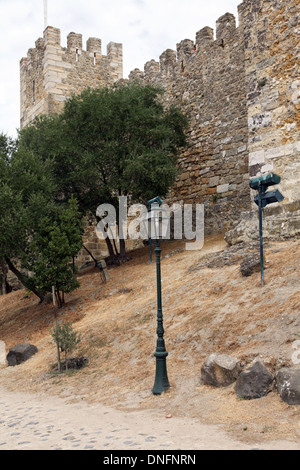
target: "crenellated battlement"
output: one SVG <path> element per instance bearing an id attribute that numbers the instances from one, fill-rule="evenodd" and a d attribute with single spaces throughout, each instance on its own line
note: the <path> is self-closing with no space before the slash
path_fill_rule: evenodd
<path id="1" fill-rule="evenodd" d="M 172 202 L 194 203 L 196 200 L 205 204 L 206 216 L 206 231 L 211 232 L 222 231 L 230 227 L 232 220 L 236 219 L 241 206 L 245 209 L 250 207 L 249 197 L 247 148 L 248 142 L 245 80 L 245 55 L 243 30 L 237 26 L 235 17 L 229 12 L 217 19 L 215 32 L 211 27 L 203 27 L 195 34 L 195 40 L 184 39 L 176 44 L 176 49 L 168 49 L 161 54 L 158 61 L 151 60 L 146 63 L 143 71 L 136 69 L 130 73 L 129 80 L 140 80 L 165 89 L 164 100 L 166 104 L 174 104 L 182 109 L 189 119 L 189 148 L 180 156 L 180 175 L 171 191 L 170 198 Z"/>
<path id="2" fill-rule="evenodd" d="M 53 28 L 55 27 L 48 26 L 45 30 L 43 35 L 44 43 L 48 45 L 53 44 L 51 45 L 56 45 L 60 46 L 61 44 L 61 31 L 57 28 Z"/>
<path id="3" fill-rule="evenodd" d="M 227 13 L 226 14 L 222 16 L 217 20 L 216 25 L 216 41 L 226 41 L 227 39 L 229 42 L 236 29 L 236 22 L 235 17 L 233 14 Z"/>
<path id="4" fill-rule="evenodd" d="M 73 32 L 72 32 L 68 34 L 67 39 L 67 48 L 76 50 L 76 49 L 80 50 L 84 49 L 83 48 L 82 34 L 77 34 Z"/>
<path id="5" fill-rule="evenodd" d="M 21 59 L 20 64 L 21 92 L 21 129 L 30 122 L 39 114 L 49 114 L 61 111 L 65 100 L 73 93 L 78 93 L 88 86 L 96 88 L 112 84 L 123 77 L 123 57 L 122 44 L 111 42 L 107 45 L 107 55 L 102 55 L 102 44 L 101 39 L 93 37 L 88 39 L 86 43 L 86 49 L 83 48 L 83 35 L 72 32 L 67 35 L 67 47 L 61 47 L 61 31 L 57 28 L 49 26 L 44 31 L 43 38 L 39 38 L 35 43 L 35 48 L 30 48 L 27 53 L 27 57 Z"/>
<path id="6" fill-rule="evenodd" d="M 216 38 L 214 38 L 214 30 L 209 27 L 205 27 L 196 33 L 195 41 L 189 39 L 185 39 L 176 44 L 176 50 L 168 49 L 161 54 L 158 62 L 152 59 L 145 64 L 143 72 L 137 69 L 129 73 L 129 80 L 133 79 L 138 75 L 140 79 L 143 76 L 146 80 L 153 79 L 160 76 L 167 77 L 175 73 L 179 74 L 192 69 L 194 64 L 198 67 L 199 55 L 203 55 L 201 60 L 205 61 L 208 54 L 219 54 L 220 48 L 224 49 L 232 46 L 238 39 L 237 37 L 240 32 L 236 25 L 236 20 L 233 14 L 227 13 L 217 20 L 216 25 Z M 224 62 L 227 60 L 223 52 L 224 58 Z"/>
<path id="7" fill-rule="evenodd" d="M 209 27 L 205 27 L 196 33 L 196 50 L 205 50 L 207 46 L 211 45 L 213 43 L 214 39 L 214 30 Z"/>

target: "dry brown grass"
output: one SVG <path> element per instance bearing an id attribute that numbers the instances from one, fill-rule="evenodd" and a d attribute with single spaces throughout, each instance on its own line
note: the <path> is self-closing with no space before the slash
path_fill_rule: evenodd
<path id="1" fill-rule="evenodd" d="M 163 243 L 162 275 L 163 307 L 166 347 L 169 354 L 167 361 L 171 390 L 160 397 L 154 397 L 151 392 L 155 370 L 154 354 L 156 338 L 156 290 L 155 263 L 149 265 L 149 251 L 145 248 L 132 253 L 131 260 L 119 268 L 109 268 L 110 280 L 107 284 L 100 284 L 99 271 L 92 270 L 80 276 L 81 288 L 66 297 L 67 303 L 60 312 L 60 318 L 71 320 L 75 329 L 83 335 L 78 353 L 89 356 L 89 366 L 77 372 L 55 376 L 51 371 L 51 366 L 56 360 L 55 348 L 49 332 L 53 325 L 54 313 L 52 304 L 39 305 L 34 295 L 24 299 L 24 290 L 0 297 L 0 339 L 5 341 L 7 349 L 20 342 L 32 342 L 40 351 L 27 362 L 13 368 L 3 367 L 0 371 L 0 383 L 13 390 L 36 391 L 67 397 L 70 402 L 81 399 L 127 409 L 159 407 L 168 414 L 198 417 L 202 422 L 222 424 L 226 430 L 245 440 L 254 441 L 268 439 L 300 439 L 300 418 L 299 407 L 286 405 L 275 391 L 263 399 L 248 401 L 238 400 L 232 386 L 217 390 L 200 384 L 200 371 L 204 358 L 212 352 L 229 354 L 241 359 L 245 365 L 256 359 L 262 360 L 273 372 L 283 364 L 289 365 L 293 350 L 291 344 L 300 332 L 300 310 L 299 275 L 300 241 L 291 241 L 269 244 L 266 253 L 267 263 L 265 288 L 261 289 L 259 272 L 246 279 L 241 276 L 238 263 L 224 268 L 187 270 L 207 254 L 217 252 L 226 247 L 222 237 L 209 237 L 202 252 L 185 251 L 183 242 Z"/>

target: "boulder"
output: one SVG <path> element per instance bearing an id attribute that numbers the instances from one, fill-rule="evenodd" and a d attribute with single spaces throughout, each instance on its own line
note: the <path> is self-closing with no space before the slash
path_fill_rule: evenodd
<path id="1" fill-rule="evenodd" d="M 251 253 L 243 259 L 242 263 L 240 265 L 240 270 L 241 274 L 245 277 L 249 277 L 250 276 L 255 272 L 260 272 L 260 255 L 257 253 Z"/>
<path id="2" fill-rule="evenodd" d="M 260 361 L 257 361 L 248 369 L 240 373 L 234 388 L 236 393 L 239 398 L 248 399 L 255 399 L 260 398 L 267 395 L 271 391 L 273 387 L 274 377 Z"/>
<path id="3" fill-rule="evenodd" d="M 211 354 L 205 361 L 201 369 L 201 378 L 203 383 L 207 385 L 211 385 L 216 387 L 220 387 L 227 386 L 233 383 L 237 378 L 241 370 L 241 368 L 239 360 L 224 354 Z"/>
<path id="4" fill-rule="evenodd" d="M 291 405 L 300 405 L 300 369 L 283 368 L 278 370 L 275 378 L 277 390 L 281 397 L 283 401 Z"/>
<path id="5" fill-rule="evenodd" d="M 36 354 L 38 350 L 35 346 L 28 343 L 23 343 L 15 346 L 10 349 L 8 355 L 7 353 L 7 358 L 8 366 L 14 366 L 26 361 L 35 354 Z"/>
<path id="6" fill-rule="evenodd" d="M 83 368 L 87 366 L 89 361 L 87 357 L 86 356 L 82 356 L 80 357 L 73 357 L 67 358 L 68 371 L 69 370 L 78 370 Z M 62 361 L 61 364 L 61 371 L 66 370 L 66 361 Z M 58 366 L 57 365 L 55 369 L 58 370 Z"/>

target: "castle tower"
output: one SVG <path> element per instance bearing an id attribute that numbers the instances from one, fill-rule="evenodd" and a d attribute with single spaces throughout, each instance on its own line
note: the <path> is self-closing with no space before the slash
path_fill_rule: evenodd
<path id="1" fill-rule="evenodd" d="M 83 49 L 82 35 L 72 32 L 67 36 L 67 48 L 61 46 L 61 33 L 59 29 L 49 26 L 45 30 L 43 36 L 36 41 L 35 47 L 28 50 L 27 57 L 20 59 L 20 125 L 21 129 L 25 127 L 37 116 L 43 114 L 47 115 L 62 111 L 65 100 L 73 94 L 79 93 L 86 87 L 98 88 L 112 84 L 123 77 L 123 57 L 122 44 L 110 42 L 107 47 L 107 55 L 102 55 L 102 50 L 101 40 L 97 38 L 88 38 L 85 49 Z"/>
<path id="2" fill-rule="evenodd" d="M 67 35 L 67 47 L 61 47 L 61 33 L 59 29 L 49 26 L 45 30 L 43 36 L 36 41 L 35 47 L 28 50 L 27 57 L 21 59 L 20 64 L 20 129 L 26 127 L 39 115 L 48 115 L 62 112 L 65 100 L 73 94 L 78 94 L 87 87 L 98 88 L 111 85 L 118 80 L 123 78 L 123 57 L 122 44 L 111 42 L 107 45 L 107 56 L 102 55 L 102 47 L 101 40 L 97 38 L 89 38 L 86 43 L 86 49 L 83 48 L 82 35 L 72 32 Z M 93 252 L 93 255 L 100 259 L 106 254 L 106 245 L 98 240 L 94 227 L 87 227 L 83 240 L 86 247 Z M 75 262 L 80 266 L 92 258 L 82 249 Z"/>

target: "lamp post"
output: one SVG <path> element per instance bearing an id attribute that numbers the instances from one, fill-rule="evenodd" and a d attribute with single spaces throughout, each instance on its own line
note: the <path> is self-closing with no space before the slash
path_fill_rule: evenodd
<path id="1" fill-rule="evenodd" d="M 162 200 L 159 196 L 147 202 L 148 212 L 146 220 L 149 239 L 155 239 L 156 268 L 157 288 L 157 339 L 156 350 L 154 354 L 156 361 L 156 369 L 155 380 L 152 392 L 155 395 L 160 395 L 165 391 L 170 388 L 167 372 L 166 359 L 168 355 L 165 347 L 163 321 L 161 286 L 161 268 L 160 259 L 161 255 L 160 240 L 162 238 L 166 238 L 169 224 L 169 217 L 166 213 L 160 206 L 162 204 Z"/>
<path id="2" fill-rule="evenodd" d="M 257 178 L 251 179 L 249 183 L 251 189 L 257 190 L 258 192 L 254 199 L 255 203 L 258 205 L 259 211 L 259 226 L 260 248 L 260 254 L 261 276 L 261 282 L 262 288 L 264 285 L 264 274 L 263 233 L 262 213 L 262 209 L 268 205 L 276 202 L 280 202 L 285 198 L 278 189 L 267 192 L 267 188 L 280 183 L 282 179 L 277 174 L 272 173 Z"/>

